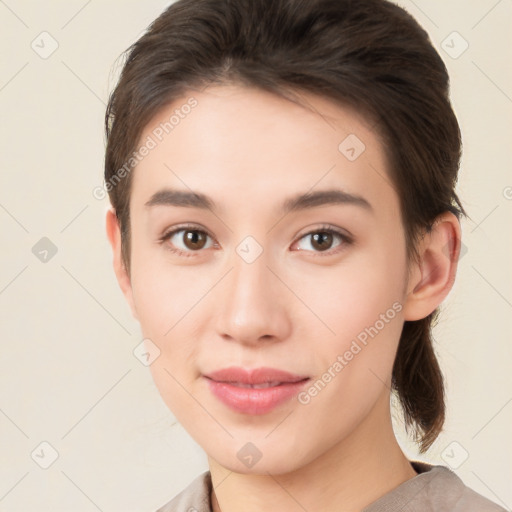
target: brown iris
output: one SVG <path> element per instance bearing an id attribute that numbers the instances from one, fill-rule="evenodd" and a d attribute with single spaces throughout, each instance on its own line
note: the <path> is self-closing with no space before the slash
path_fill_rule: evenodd
<path id="1" fill-rule="evenodd" d="M 312 246 L 316 249 L 322 251 L 328 249 L 332 244 L 333 235 L 331 233 L 323 231 L 324 232 L 318 232 L 312 235 Z"/>
<path id="2" fill-rule="evenodd" d="M 195 230 L 185 230 L 184 240 L 185 246 L 189 249 L 194 250 L 198 250 L 203 248 L 206 243 L 208 234 Z"/>

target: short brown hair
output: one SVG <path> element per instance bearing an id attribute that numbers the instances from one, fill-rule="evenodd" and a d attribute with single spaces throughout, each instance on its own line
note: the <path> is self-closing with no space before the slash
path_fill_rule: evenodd
<path id="1" fill-rule="evenodd" d="M 461 149 L 460 130 L 449 100 L 449 77 L 444 63 L 432 45 L 425 30 L 403 9 L 385 0 L 178 0 L 164 11 L 150 26 L 145 34 L 129 48 L 119 81 L 110 97 L 105 118 L 107 142 L 105 161 L 105 181 L 110 183 L 135 149 L 143 129 L 155 114 L 175 99 L 191 90 L 213 84 L 238 84 L 257 87 L 290 99 L 295 91 L 311 92 L 355 108 L 374 123 L 384 145 L 389 165 L 389 174 L 400 200 L 402 222 L 406 237 L 408 262 L 417 257 L 416 248 L 419 238 L 428 231 L 439 214 L 449 211 L 459 217 L 466 214 L 455 192 Z M 406 428 L 412 427 L 422 452 L 433 443 L 443 426 L 445 414 L 443 377 L 434 352 L 431 329 L 438 313 L 437 309 L 421 321 L 405 321 L 393 368 L 392 383 L 403 409 Z M 130 217 L 129 206 L 131 177 L 130 173 L 107 191 L 121 226 L 123 262 L 130 272 Z"/>

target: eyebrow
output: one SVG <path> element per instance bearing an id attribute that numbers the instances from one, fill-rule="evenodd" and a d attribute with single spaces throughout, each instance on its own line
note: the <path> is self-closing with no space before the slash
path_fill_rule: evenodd
<path id="1" fill-rule="evenodd" d="M 292 212 L 316 207 L 336 204 L 341 205 L 352 205 L 360 207 L 370 212 L 373 212 L 373 208 L 367 200 L 359 195 L 355 195 L 339 189 L 330 189 L 320 191 L 301 193 L 285 200 L 280 209 L 280 214 L 286 214 Z M 214 211 L 217 209 L 216 203 L 209 197 L 203 193 L 183 190 L 171 189 L 166 188 L 155 192 L 145 204 L 146 209 L 156 206 L 168 206 L 207 209 Z"/>

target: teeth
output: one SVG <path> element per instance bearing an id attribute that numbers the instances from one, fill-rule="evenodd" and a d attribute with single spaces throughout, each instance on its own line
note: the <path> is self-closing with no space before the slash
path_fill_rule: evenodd
<path id="1" fill-rule="evenodd" d="M 245 388 L 262 389 L 277 386 L 281 384 L 280 382 L 276 381 L 272 382 L 269 382 L 257 384 L 248 384 L 235 382 L 229 383 L 232 385 L 239 387 Z"/>

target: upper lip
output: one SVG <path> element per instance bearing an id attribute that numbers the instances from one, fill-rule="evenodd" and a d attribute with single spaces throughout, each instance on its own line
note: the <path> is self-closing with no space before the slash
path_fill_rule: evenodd
<path id="1" fill-rule="evenodd" d="M 282 383 L 294 383 L 310 378 L 307 376 L 302 376 L 293 374 L 279 369 L 264 367 L 253 369 L 246 369 L 239 367 L 229 367 L 206 374 L 203 376 L 218 382 L 230 382 L 246 384 L 260 384 L 273 382 Z"/>

